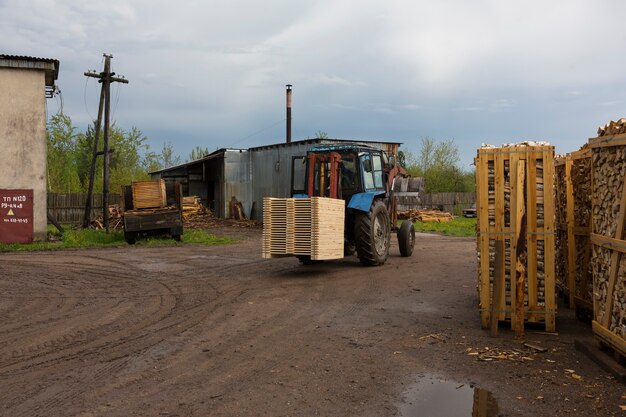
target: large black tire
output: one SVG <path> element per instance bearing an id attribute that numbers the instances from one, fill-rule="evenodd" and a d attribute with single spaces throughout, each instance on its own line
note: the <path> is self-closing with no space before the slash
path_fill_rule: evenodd
<path id="1" fill-rule="evenodd" d="M 402 223 L 400 228 L 397 234 L 400 253 L 404 257 L 408 257 L 412 254 L 415 242 L 415 229 L 412 221 L 407 220 Z"/>
<path id="2" fill-rule="evenodd" d="M 355 215 L 355 243 L 358 258 L 363 265 L 370 266 L 374 266 L 383 265 L 387 259 L 389 253 L 391 228 L 389 215 L 386 207 L 383 202 L 379 200 L 375 200 L 368 213 L 360 212 Z"/>

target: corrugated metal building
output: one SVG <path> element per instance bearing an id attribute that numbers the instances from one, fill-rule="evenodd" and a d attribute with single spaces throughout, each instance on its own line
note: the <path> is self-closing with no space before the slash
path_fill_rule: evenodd
<path id="1" fill-rule="evenodd" d="M 197 195 L 218 217 L 225 218 L 229 216 L 229 202 L 233 197 L 242 203 L 245 215 L 258 220 L 262 220 L 262 205 L 264 197 L 290 197 L 292 188 L 292 167 L 294 163 L 301 163 L 301 159 L 312 146 L 325 144 L 344 143 L 366 144 L 384 150 L 390 154 L 397 154 L 400 143 L 394 142 L 360 141 L 336 139 L 318 139 L 303 140 L 244 149 L 220 149 L 198 160 L 150 173 L 153 179 L 175 180 L 183 183 L 183 195 Z M 304 183 L 304 177 L 300 182 Z"/>

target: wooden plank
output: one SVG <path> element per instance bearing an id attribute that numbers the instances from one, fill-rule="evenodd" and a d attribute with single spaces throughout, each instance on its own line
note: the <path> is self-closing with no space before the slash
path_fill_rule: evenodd
<path id="1" fill-rule="evenodd" d="M 567 230 L 567 271 L 568 293 L 569 308 L 573 309 L 574 305 L 576 270 L 576 256 L 575 251 L 576 247 L 574 233 L 574 226 L 575 222 L 574 213 L 574 195 L 571 171 L 573 163 L 572 159 L 568 157 L 565 165 L 566 187 L 566 208 Z"/>
<path id="2" fill-rule="evenodd" d="M 618 335 L 609 330 L 608 328 L 595 320 L 592 320 L 592 329 L 595 335 L 602 341 L 610 346 L 622 355 L 626 357 L 626 341 Z"/>
<path id="3" fill-rule="evenodd" d="M 580 340 L 575 340 L 575 349 L 583 353 L 604 370 L 613 375 L 617 382 L 626 383 L 626 371 L 623 366 L 616 361 L 612 355 L 608 355 L 607 352 L 600 349 L 598 344 Z"/>
<path id="4" fill-rule="evenodd" d="M 494 160 L 494 170 L 495 192 L 495 226 L 494 231 L 497 235 L 501 235 L 504 231 L 504 212 L 505 206 L 504 183 L 504 159 L 502 153 L 496 153 Z M 494 268 L 501 268 L 504 272 L 506 254 L 499 259 L 500 265 L 496 266 L 494 263 Z M 499 289 L 501 293 L 500 296 L 502 300 L 506 299 L 505 291 L 506 291 L 505 285 L 502 285 Z M 499 320 L 503 320 L 507 317 L 503 311 L 499 315 Z M 499 306 L 499 310 L 502 311 L 504 306 Z"/>
<path id="5" fill-rule="evenodd" d="M 619 270 L 619 264 L 621 257 L 621 251 L 614 250 L 611 255 L 611 262 L 609 272 L 609 279 L 607 291 L 607 298 L 605 301 L 605 308 L 601 323 L 604 327 L 609 328 L 610 320 L 612 315 L 613 305 L 613 297 Z M 617 219 L 616 240 L 623 240 L 624 234 L 624 229 L 626 218 L 626 177 L 623 178 L 622 185 L 622 189 L 619 212 Z"/>
<path id="6" fill-rule="evenodd" d="M 556 329 L 556 297 L 555 290 L 556 286 L 555 267 L 555 243 L 554 216 L 551 214 L 555 212 L 554 201 L 554 195 L 553 184 L 554 172 L 553 159 L 552 155 L 545 155 L 543 159 L 543 171 L 544 179 L 548 179 L 544 184 L 544 284 L 545 316 L 545 328 L 547 332 L 554 332 Z"/>
<path id="7" fill-rule="evenodd" d="M 490 333 L 492 337 L 496 337 L 498 333 L 499 312 L 503 307 L 503 303 L 504 301 L 502 297 L 503 293 L 501 290 L 505 283 L 505 273 L 503 260 L 504 256 L 504 239 L 496 239 L 495 246 L 495 267 L 493 281 L 493 291 L 490 315 Z"/>
<path id="8" fill-rule="evenodd" d="M 537 258 L 537 232 L 539 232 L 537 224 L 537 157 L 542 157 L 542 154 L 531 153 L 527 155 L 526 166 L 526 179 L 527 183 L 526 192 L 526 217 L 527 221 L 526 226 L 527 236 L 526 240 L 527 258 L 526 272 L 528 304 L 528 310 L 533 311 L 537 309 L 537 271 L 538 267 Z M 528 320 L 532 322 L 537 321 L 537 317 L 529 313 Z"/>
<path id="9" fill-rule="evenodd" d="M 616 135 L 610 135 L 599 137 L 594 138 L 590 138 L 588 142 L 591 149 L 616 146 L 626 145 L 626 134 L 618 134 Z"/>
<path id="10" fill-rule="evenodd" d="M 615 252 L 626 253 L 626 240 L 621 240 L 604 236 L 599 234 L 591 233 L 590 239 L 592 244 L 598 246 L 608 249 Z"/>
<path id="11" fill-rule="evenodd" d="M 489 204 L 488 183 L 489 179 L 488 170 L 489 155 L 480 156 L 480 152 L 476 159 L 477 205 L 477 210 L 479 230 L 478 234 L 480 257 L 480 300 L 481 324 L 484 329 L 489 328 L 490 285 L 489 244 Z"/>
<path id="12" fill-rule="evenodd" d="M 525 163 L 524 159 L 520 159 L 520 153 L 509 154 L 509 183 L 510 187 L 509 204 L 510 233 L 509 246 L 509 253 L 510 265 L 509 269 L 510 293 L 510 302 L 512 311 L 515 311 L 515 304 L 517 299 L 518 291 L 517 287 L 515 283 L 516 275 L 515 271 L 516 265 L 516 259 L 518 248 L 520 219 L 516 214 L 520 205 L 523 207 L 525 203 L 524 198 L 524 182 L 519 180 L 521 174 L 523 179 L 525 168 Z M 513 319 L 510 326 L 515 330 L 516 323 Z"/>
<path id="13" fill-rule="evenodd" d="M 511 319 L 512 327 L 516 332 L 518 337 L 522 337 L 524 333 L 524 319 L 525 315 L 524 308 L 526 266 L 520 257 L 526 249 L 524 242 L 526 241 L 526 227 L 527 223 L 526 208 L 526 203 L 524 197 L 528 187 L 526 181 L 526 165 L 527 161 L 518 161 L 516 170 L 517 176 L 515 179 L 516 183 L 516 206 L 511 206 L 512 211 L 511 216 L 515 218 L 515 235 L 512 240 L 516 241 L 516 250 L 511 257 L 511 288 L 515 287 L 516 297 L 511 299 L 511 304 L 515 306 L 515 318 Z"/>

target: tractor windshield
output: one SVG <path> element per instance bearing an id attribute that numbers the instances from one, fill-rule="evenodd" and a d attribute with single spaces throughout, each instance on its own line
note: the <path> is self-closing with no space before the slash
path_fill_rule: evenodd
<path id="1" fill-rule="evenodd" d="M 383 162 L 380 154 L 376 153 L 363 152 L 359 154 L 361 162 L 363 174 L 363 184 L 365 190 L 384 189 L 383 174 Z"/>

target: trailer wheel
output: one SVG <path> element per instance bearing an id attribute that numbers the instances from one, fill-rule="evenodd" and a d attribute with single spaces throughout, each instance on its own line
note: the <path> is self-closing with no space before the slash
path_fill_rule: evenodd
<path id="1" fill-rule="evenodd" d="M 401 256 L 406 257 L 411 256 L 414 247 L 415 241 L 415 229 L 412 221 L 407 220 L 402 223 L 400 228 L 397 234 L 399 247 Z"/>
<path id="2" fill-rule="evenodd" d="M 363 265 L 370 266 L 374 266 L 383 265 L 387 259 L 389 253 L 391 228 L 389 215 L 386 207 L 383 202 L 375 199 L 368 213 L 360 212 L 355 215 L 355 243 L 358 258 Z"/>
<path id="3" fill-rule="evenodd" d="M 127 243 L 131 245 L 135 244 L 136 242 L 137 234 L 134 232 L 124 232 L 124 237 Z"/>

